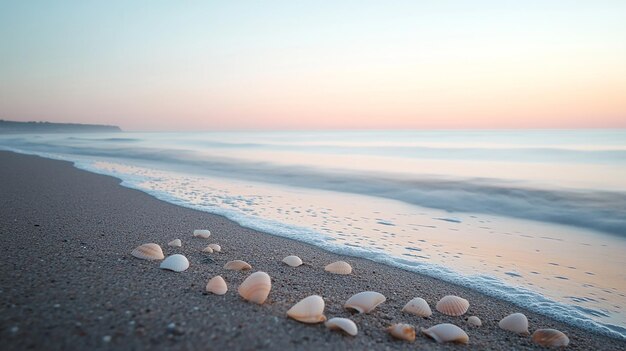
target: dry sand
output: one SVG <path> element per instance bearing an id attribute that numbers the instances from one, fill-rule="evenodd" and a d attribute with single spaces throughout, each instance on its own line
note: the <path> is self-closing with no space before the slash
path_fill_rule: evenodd
<path id="1" fill-rule="evenodd" d="M 571 350 L 625 350 L 626 342 L 587 332 L 459 286 L 369 261 L 327 253 L 309 245 L 244 228 L 222 217 L 180 207 L 160 201 L 144 193 L 119 186 L 119 180 L 74 169 L 70 163 L 0 151 L 0 247 L 2 258 L 0 273 L 0 349 L 92 350 L 97 349 L 239 350 L 392 349 L 475 349 L 520 350 L 537 348 L 528 336 L 520 336 L 498 329 L 497 322 L 509 313 L 522 312 L 528 316 L 531 332 L 538 328 L 555 328 L 569 334 Z M 305 325 L 286 318 L 286 310 L 311 293 L 321 295 L 326 302 L 326 317 L 351 317 L 359 326 L 359 335 L 351 337 L 327 330 L 323 324 Z M 470 337 L 470 345 L 441 345 L 421 335 L 412 343 L 394 340 L 383 329 L 395 322 L 411 323 L 419 328 L 446 322 L 455 324 L 466 330 Z M 224 263 L 235 258 L 244 260 L 272 277 L 273 285 L 268 301 L 261 306 L 243 301 L 235 291 L 248 272 L 224 271 Z M 159 243 L 166 254 L 181 253 L 189 258 L 192 266 L 182 274 L 158 269 L 159 263 L 136 259 L 129 254 L 134 247 L 145 242 Z M 388 300 L 370 314 L 352 314 L 341 307 L 352 294 L 371 289 L 384 294 Z M 447 317 L 435 311 L 434 304 L 447 293 L 459 295 L 471 301 L 469 312 L 464 317 Z M 416 296 L 426 299 L 435 313 L 426 320 L 400 312 L 405 303 Z M 207 279 L 219 274 L 230 284 L 225 296 L 210 295 L 204 292 Z M 355 272 L 347 277 L 323 272 L 324 265 L 340 259 L 350 262 Z M 284 257 L 293 254 L 300 256 L 306 264 L 292 269 L 281 262 Z M 193 229 L 208 228 L 213 233 L 208 240 L 191 237 Z M 465 318 L 472 315 L 480 316 L 484 324 L 479 328 L 468 327 Z M 209 243 L 220 243 L 223 252 L 210 254 L 200 252 Z M 169 248 L 166 243 L 176 238 L 182 239 L 182 248 Z"/>

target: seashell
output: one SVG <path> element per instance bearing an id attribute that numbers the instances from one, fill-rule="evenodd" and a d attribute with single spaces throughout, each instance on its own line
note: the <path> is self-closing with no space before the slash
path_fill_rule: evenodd
<path id="1" fill-rule="evenodd" d="M 519 334 L 529 335 L 528 326 L 528 322 L 527 318 L 524 314 L 520 313 L 514 313 L 507 316 L 501 320 L 498 324 L 500 328 L 509 331 Z"/>
<path id="2" fill-rule="evenodd" d="M 213 253 L 214 250 L 209 246 L 208 246 L 204 248 L 203 247 L 202 252 L 210 253 Z"/>
<path id="3" fill-rule="evenodd" d="M 226 283 L 224 279 L 220 276 L 219 275 L 214 277 L 209 280 L 206 286 L 206 291 L 217 295 L 223 295 L 227 292 L 228 288 Z"/>
<path id="4" fill-rule="evenodd" d="M 321 296 L 316 295 L 312 295 L 305 298 L 290 308 L 287 312 L 288 317 L 289 317 L 303 323 L 315 324 L 316 323 L 324 322 L 326 318 L 323 313 L 325 305 L 324 301 Z"/>
<path id="5" fill-rule="evenodd" d="M 223 268 L 229 270 L 249 270 L 252 268 L 251 265 L 244 261 L 240 260 L 234 260 L 226 263 Z"/>
<path id="6" fill-rule="evenodd" d="M 467 334 L 462 329 L 455 325 L 447 323 L 439 324 L 427 329 L 422 328 L 422 333 L 433 339 L 438 343 L 451 342 L 461 343 L 466 344 L 469 342 L 469 338 Z"/>
<path id="7" fill-rule="evenodd" d="M 451 316 L 460 316 L 466 313 L 469 307 L 469 303 L 467 300 L 457 296 L 449 295 L 442 298 L 436 305 L 436 309 L 440 312 L 446 315 Z"/>
<path id="8" fill-rule="evenodd" d="M 354 295 L 347 300 L 344 307 L 348 309 L 353 309 L 361 313 L 367 313 L 371 311 L 380 304 L 386 300 L 385 296 L 377 292 L 370 291 L 366 291 Z"/>
<path id="9" fill-rule="evenodd" d="M 267 273 L 259 271 L 251 274 L 245 279 L 239 287 L 238 290 L 239 293 L 244 299 L 257 304 L 263 304 L 267 298 L 271 289 L 271 281 L 270 277 Z"/>
<path id="10" fill-rule="evenodd" d="M 169 256 L 160 264 L 160 268 L 169 270 L 177 272 L 181 272 L 186 270 L 189 266 L 189 262 L 187 258 L 180 254 L 176 254 Z"/>
<path id="11" fill-rule="evenodd" d="M 338 261 L 333 263 L 326 265 L 325 267 L 325 271 L 335 274 L 347 275 L 351 274 L 352 270 L 352 267 L 347 262 L 343 261 Z"/>
<path id="12" fill-rule="evenodd" d="M 342 331 L 347 334 L 352 336 L 356 336 L 358 332 L 358 329 L 356 325 L 352 320 L 345 318 L 340 318 L 336 317 L 329 320 L 325 323 L 326 327 L 332 330 L 338 330 Z"/>
<path id="13" fill-rule="evenodd" d="M 416 336 L 415 328 L 411 325 L 402 323 L 391 325 L 387 330 L 393 337 L 404 340 L 412 342 L 415 340 Z"/>
<path id="14" fill-rule="evenodd" d="M 212 233 L 208 230 L 194 230 L 193 235 L 194 237 L 198 237 L 204 239 L 208 239 L 211 234 Z"/>
<path id="15" fill-rule="evenodd" d="M 181 247 L 182 245 L 182 243 L 180 239 L 176 239 L 171 241 L 168 243 L 168 246 L 173 247 Z"/>
<path id="16" fill-rule="evenodd" d="M 302 260 L 297 256 L 295 256 L 291 255 L 293 256 L 288 256 L 283 259 L 282 262 L 292 267 L 297 267 L 303 264 Z"/>
<path id="17" fill-rule="evenodd" d="M 569 343 L 569 338 L 563 333 L 557 330 L 553 329 L 538 329 L 533 333 L 532 338 L 533 342 L 541 346 L 546 347 L 566 347 Z"/>
<path id="18" fill-rule="evenodd" d="M 208 247 L 209 247 L 215 252 L 221 252 L 221 248 L 220 245 L 216 244 L 209 244 Z"/>
<path id="19" fill-rule="evenodd" d="M 164 259 L 164 255 L 162 249 L 158 244 L 152 243 L 147 243 L 139 246 L 132 251 L 131 255 L 137 258 L 148 260 L 160 260 Z"/>
<path id="20" fill-rule="evenodd" d="M 423 298 L 416 297 L 408 302 L 403 308 L 402 311 L 421 317 L 428 317 L 432 315 L 432 312 L 427 302 Z"/>
<path id="21" fill-rule="evenodd" d="M 467 320 L 467 324 L 474 327 L 478 327 L 482 326 L 482 323 L 479 317 L 475 316 L 470 316 Z"/>

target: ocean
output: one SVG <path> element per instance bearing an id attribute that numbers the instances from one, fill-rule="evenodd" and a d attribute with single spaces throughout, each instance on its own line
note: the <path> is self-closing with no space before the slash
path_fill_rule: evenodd
<path id="1" fill-rule="evenodd" d="M 141 132 L 73 134 L 0 134 L 0 149 L 71 161 L 80 169 L 118 177 L 125 186 L 143 191 L 168 202 L 226 216 L 244 226 L 313 244 L 329 251 L 369 259 L 463 285 L 557 319 L 626 340 L 626 148 L 626 130 L 588 130 L 460 131 L 288 131 L 155 133 Z"/>

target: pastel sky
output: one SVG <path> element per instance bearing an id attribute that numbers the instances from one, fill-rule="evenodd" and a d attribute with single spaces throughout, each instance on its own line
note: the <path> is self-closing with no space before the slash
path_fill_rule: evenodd
<path id="1" fill-rule="evenodd" d="M 0 118 L 11 120 L 40 120 L 116 124 L 127 130 L 288 129 L 451 128 L 539 128 L 626 127 L 626 1 L 544 1 L 421 1 L 417 0 L 397 1 L 182 1 L 0 0 Z"/>

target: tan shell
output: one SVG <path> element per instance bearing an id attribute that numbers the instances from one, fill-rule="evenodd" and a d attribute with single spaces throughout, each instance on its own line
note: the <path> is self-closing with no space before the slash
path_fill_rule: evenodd
<path id="1" fill-rule="evenodd" d="M 528 326 L 528 322 L 527 318 L 524 314 L 520 313 L 514 313 L 507 316 L 501 320 L 498 324 L 500 328 L 509 331 L 519 334 L 529 335 Z"/>
<path id="2" fill-rule="evenodd" d="M 432 315 L 432 312 L 427 302 L 423 298 L 416 297 L 408 302 L 403 308 L 402 311 L 421 317 L 428 317 Z"/>
<path id="3" fill-rule="evenodd" d="M 216 244 L 209 244 L 208 247 L 209 247 L 215 252 L 221 252 L 221 248 L 220 245 Z"/>
<path id="4" fill-rule="evenodd" d="M 179 239 L 174 239 L 168 243 L 168 246 L 173 247 L 181 247 L 182 245 L 182 241 Z"/>
<path id="5" fill-rule="evenodd" d="M 148 260 L 160 260 L 164 259 L 164 255 L 162 249 L 158 244 L 152 243 L 147 243 L 139 246 L 132 251 L 131 255 L 137 258 Z"/>
<path id="6" fill-rule="evenodd" d="M 387 330 L 393 337 L 411 342 L 415 341 L 416 335 L 415 328 L 408 324 L 398 323 L 390 326 Z"/>
<path id="7" fill-rule="evenodd" d="M 316 295 L 312 295 L 305 298 L 292 307 L 287 311 L 287 315 L 291 318 L 303 323 L 315 324 L 316 323 L 324 322 L 326 318 L 323 313 L 324 313 L 324 308 L 325 306 L 324 301 L 321 296 Z"/>
<path id="8" fill-rule="evenodd" d="M 462 329 L 455 325 L 447 323 L 439 324 L 427 329 L 422 328 L 422 333 L 433 339 L 439 343 L 451 342 L 467 344 L 469 342 L 469 338 L 467 334 Z"/>
<path id="9" fill-rule="evenodd" d="M 352 336 L 356 336 L 358 332 L 358 329 L 356 325 L 352 320 L 345 318 L 339 318 L 335 317 L 328 320 L 325 324 L 326 327 L 332 330 L 338 330 L 342 331 L 347 334 Z"/>
<path id="10" fill-rule="evenodd" d="M 252 274 L 245 279 L 239 287 L 238 290 L 239 294 L 245 299 L 251 302 L 259 304 L 263 304 L 267 298 L 270 292 L 271 288 L 271 281 L 270 277 L 267 273 L 258 271 Z"/>
<path id="11" fill-rule="evenodd" d="M 180 254 L 176 254 L 169 256 L 164 260 L 160 263 L 160 268 L 177 272 L 181 272 L 186 270 L 189 266 L 189 262 L 187 258 Z"/>
<path id="12" fill-rule="evenodd" d="M 228 288 L 226 283 L 222 276 L 218 276 L 220 275 L 214 277 L 209 280 L 206 286 L 206 291 L 217 295 L 223 295 L 227 292 Z"/>
<path id="13" fill-rule="evenodd" d="M 292 267 L 297 267 L 303 264 L 302 260 L 297 256 L 295 256 L 291 255 L 293 256 L 288 256 L 283 259 L 282 262 Z"/>
<path id="14" fill-rule="evenodd" d="M 569 338 L 563 333 L 557 330 L 553 329 L 538 329 L 533 333 L 532 338 L 533 342 L 541 346 L 546 347 L 564 347 L 568 346 L 569 342 Z"/>
<path id="15" fill-rule="evenodd" d="M 467 300 L 457 296 L 449 295 L 442 298 L 436 305 L 436 309 L 440 312 L 446 315 L 451 316 L 460 316 L 466 313 L 469 307 L 469 303 Z"/>
<path id="16" fill-rule="evenodd" d="M 353 309 L 361 313 L 367 313 L 371 311 L 380 304 L 386 301 L 386 297 L 380 293 L 371 291 L 366 291 L 354 295 L 347 300 L 344 307 L 348 309 Z"/>
<path id="17" fill-rule="evenodd" d="M 223 268 L 229 270 L 249 270 L 253 267 L 252 266 L 246 262 L 241 260 L 232 260 L 234 261 L 229 261 L 225 264 Z"/>
<path id="18" fill-rule="evenodd" d="M 479 317 L 475 316 L 470 316 L 467 320 L 467 324 L 474 327 L 478 327 L 482 326 L 482 323 Z"/>
<path id="19" fill-rule="evenodd" d="M 343 261 L 339 261 L 332 263 L 325 266 L 325 271 L 329 272 L 334 274 L 347 275 L 351 274 L 352 270 L 352 267 L 347 262 Z"/>
<path id="20" fill-rule="evenodd" d="M 214 250 L 209 246 L 208 246 L 204 248 L 203 247 L 202 252 L 210 253 L 213 253 Z"/>
<path id="21" fill-rule="evenodd" d="M 209 230 L 201 230 L 197 229 L 199 230 L 194 230 L 193 235 L 195 237 L 206 239 L 210 237 L 211 233 Z"/>

